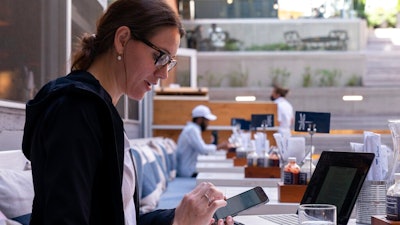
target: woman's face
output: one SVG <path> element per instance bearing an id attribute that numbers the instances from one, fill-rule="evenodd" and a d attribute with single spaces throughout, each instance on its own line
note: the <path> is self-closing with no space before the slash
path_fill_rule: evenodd
<path id="1" fill-rule="evenodd" d="M 159 30 L 155 36 L 148 40 L 144 40 L 130 39 L 125 46 L 123 60 L 125 60 L 125 68 L 124 68 L 126 76 L 119 76 L 119 84 L 121 89 L 132 99 L 141 100 L 146 92 L 152 90 L 152 86 L 158 84 L 160 79 L 166 79 L 168 76 L 168 64 L 164 66 L 156 66 L 155 61 L 162 54 L 168 54 L 174 60 L 180 43 L 180 36 L 177 28 L 173 27 L 167 27 Z M 168 55 L 161 58 L 168 59 Z"/>

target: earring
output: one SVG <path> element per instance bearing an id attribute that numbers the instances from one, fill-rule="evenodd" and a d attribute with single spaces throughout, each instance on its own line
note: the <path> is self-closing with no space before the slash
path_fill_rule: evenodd
<path id="1" fill-rule="evenodd" d="M 121 61 L 122 60 L 122 56 L 120 55 L 118 55 L 117 58 L 118 61 Z"/>

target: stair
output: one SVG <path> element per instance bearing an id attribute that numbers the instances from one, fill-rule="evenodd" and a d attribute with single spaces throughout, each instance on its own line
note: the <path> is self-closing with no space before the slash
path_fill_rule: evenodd
<path id="1" fill-rule="evenodd" d="M 377 29 L 379 30 L 371 31 L 369 34 L 366 50 L 366 73 L 363 80 L 363 85 L 368 87 L 400 86 L 400 43 L 396 43 L 397 40 L 393 38 L 400 38 L 400 29 Z"/>

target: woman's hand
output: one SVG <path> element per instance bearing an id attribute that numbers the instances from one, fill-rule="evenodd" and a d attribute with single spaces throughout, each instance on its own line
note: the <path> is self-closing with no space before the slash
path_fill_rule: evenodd
<path id="1" fill-rule="evenodd" d="M 209 225 L 214 224 L 215 220 L 212 218 L 215 212 L 218 208 L 226 206 L 225 196 L 212 184 L 208 182 L 203 182 L 194 189 L 189 193 L 185 195 L 181 202 L 178 206 L 175 211 L 175 215 L 173 225 Z M 229 215 L 225 222 L 221 219 L 218 221 L 216 221 L 218 225 L 233 225 L 233 219 Z"/>
<path id="2" fill-rule="evenodd" d="M 211 225 L 233 225 L 234 223 L 233 218 L 230 216 L 228 216 L 225 221 L 223 219 L 219 219 L 217 223 L 216 224 L 213 218 Z"/>

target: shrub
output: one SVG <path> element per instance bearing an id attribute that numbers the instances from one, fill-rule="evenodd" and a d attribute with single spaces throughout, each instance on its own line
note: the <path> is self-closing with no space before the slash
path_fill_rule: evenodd
<path id="1" fill-rule="evenodd" d="M 271 71 L 271 75 L 270 75 L 272 79 L 271 78 L 272 82 L 271 85 L 278 85 L 284 87 L 287 85 L 287 82 L 291 74 L 290 73 L 286 68 L 281 69 L 279 68 L 272 68 Z"/>

